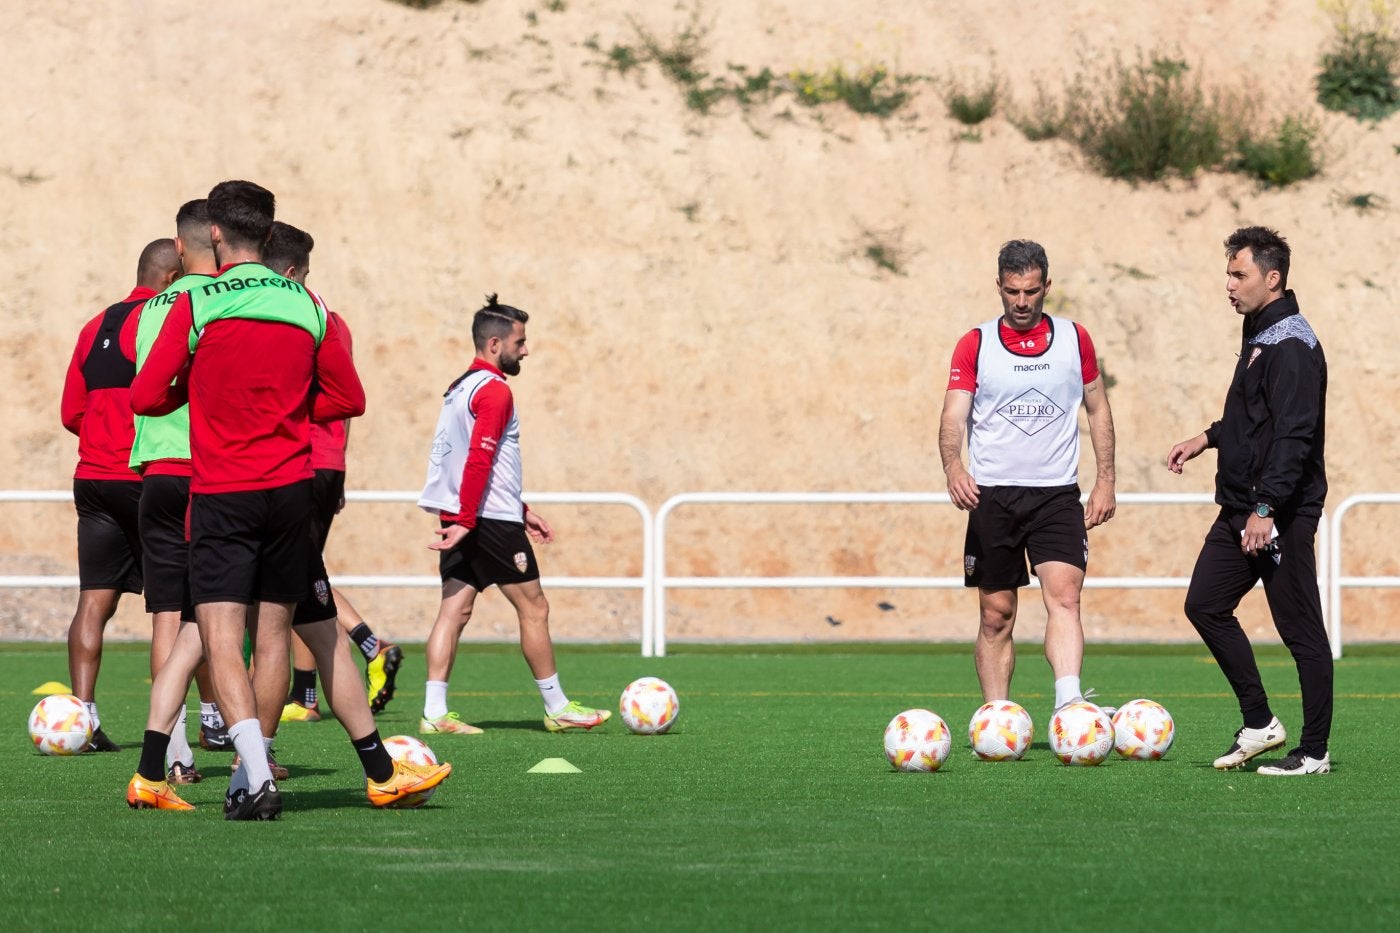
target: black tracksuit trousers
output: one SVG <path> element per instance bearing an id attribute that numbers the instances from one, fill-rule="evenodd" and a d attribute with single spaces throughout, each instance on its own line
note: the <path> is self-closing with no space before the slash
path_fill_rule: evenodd
<path id="1" fill-rule="evenodd" d="M 1274 624 L 1296 663 L 1302 696 L 1303 724 L 1297 746 L 1310 756 L 1320 758 L 1327 750 L 1333 710 L 1333 661 L 1323 617 L 1317 578 L 1315 547 L 1317 519 L 1297 516 L 1279 517 L 1277 551 L 1249 556 L 1241 550 L 1241 534 L 1250 512 L 1223 508 L 1208 532 L 1194 568 L 1185 603 L 1185 613 L 1217 661 L 1236 694 L 1246 724 L 1268 714 L 1269 706 L 1251 645 L 1233 611 L 1261 577 Z"/>

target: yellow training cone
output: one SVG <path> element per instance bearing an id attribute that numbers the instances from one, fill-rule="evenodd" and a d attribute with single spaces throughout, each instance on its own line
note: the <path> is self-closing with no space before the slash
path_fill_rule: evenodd
<path id="1" fill-rule="evenodd" d="M 71 694 L 71 690 L 68 686 L 56 681 L 49 681 L 37 687 L 31 691 L 31 695 L 42 696 L 62 694 Z"/>
<path id="2" fill-rule="evenodd" d="M 529 773 L 549 773 L 553 774 L 564 773 L 581 773 L 580 769 L 563 758 L 545 758 L 526 772 Z"/>

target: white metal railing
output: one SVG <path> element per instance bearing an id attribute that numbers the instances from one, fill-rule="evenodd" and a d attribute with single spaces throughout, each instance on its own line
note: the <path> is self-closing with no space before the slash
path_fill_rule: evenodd
<path id="1" fill-rule="evenodd" d="M 1342 647 L 1342 588 L 1347 587 L 1366 587 L 1389 588 L 1400 587 L 1400 576 L 1342 576 L 1343 519 L 1354 506 L 1369 504 L 1400 504 L 1400 493 L 1361 493 L 1346 498 L 1337 508 L 1331 519 L 1330 528 L 1334 545 L 1331 551 L 1328 578 L 1328 600 L 1334 658 L 1340 658 Z"/>
<path id="2" fill-rule="evenodd" d="M 951 504 L 947 493 L 685 493 L 670 497 L 654 515 L 638 497 L 621 493 L 531 493 L 529 501 L 543 503 L 626 506 L 637 512 L 642 521 L 642 572 L 640 576 L 582 577 L 543 577 L 541 583 L 550 588 L 636 589 L 642 590 L 641 654 L 645 657 L 666 655 L 665 609 L 667 589 L 774 588 L 810 588 L 831 587 L 954 589 L 963 587 L 963 577 L 873 576 L 807 576 L 773 577 L 743 576 L 673 577 L 666 574 L 666 520 L 677 507 L 688 504 Z M 1341 593 L 1343 587 L 1400 587 L 1400 576 L 1341 576 L 1342 520 L 1351 507 L 1362 504 L 1400 504 L 1400 494 L 1364 493 L 1346 498 L 1329 521 L 1325 512 L 1318 529 L 1319 587 L 1329 593 L 1324 607 L 1334 659 L 1342 656 L 1342 616 Z M 337 575 L 332 582 L 342 586 L 439 587 L 437 575 Z M 1123 493 L 1116 496 L 1119 505 L 1208 505 L 1214 501 L 1207 493 Z M 1085 588 L 1185 588 L 1189 577 L 1088 577 Z M 72 588 L 79 585 L 76 575 L 0 575 L 0 588 Z M 0 490 L 0 502 L 72 502 L 71 490 Z M 357 490 L 345 494 L 349 501 L 413 504 L 419 493 L 409 491 Z"/>
<path id="3" fill-rule="evenodd" d="M 698 492 L 677 494 L 669 499 L 656 512 L 654 610 L 654 640 L 650 646 L 643 642 L 644 656 L 664 656 L 666 652 L 666 593 L 668 589 L 807 588 L 851 587 L 860 588 L 958 589 L 965 585 L 962 576 L 778 576 L 732 576 L 670 577 L 666 571 L 666 524 L 671 513 L 680 506 L 691 504 L 761 505 L 782 504 L 952 504 L 947 493 L 730 493 Z M 1183 588 L 1189 586 L 1190 577 L 1089 577 L 1085 580 L 1085 588 L 1116 589 Z M 1116 495 L 1117 504 L 1168 505 L 1212 505 L 1213 495 L 1206 493 L 1124 493 Z M 1319 568 L 1325 568 L 1328 543 L 1325 521 L 1319 523 Z M 1333 641 L 1334 656 L 1340 656 L 1340 636 Z M 1325 579 L 1319 570 L 1319 590 L 1325 588 Z M 1040 585 L 1034 577 L 1030 586 Z"/>
<path id="4" fill-rule="evenodd" d="M 636 577 L 541 577 L 545 587 L 604 589 L 638 589 L 642 591 L 642 625 L 644 646 L 650 640 L 652 628 L 652 548 L 653 520 L 649 508 L 637 497 L 621 493 L 530 493 L 530 502 L 587 505 L 617 505 L 631 507 L 642 520 L 642 574 Z M 330 582 L 339 586 L 422 587 L 440 588 L 441 580 L 438 575 L 335 575 Z M 74 588 L 80 584 L 77 575 L 0 575 L 0 588 Z M 72 502 L 72 492 L 65 490 L 0 490 L 0 502 Z M 420 493 L 407 491 L 356 490 L 346 492 L 347 501 L 416 504 Z"/>

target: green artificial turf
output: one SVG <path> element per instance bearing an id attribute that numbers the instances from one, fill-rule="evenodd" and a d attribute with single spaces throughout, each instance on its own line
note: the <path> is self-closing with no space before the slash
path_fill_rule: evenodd
<path id="1" fill-rule="evenodd" d="M 670 735 L 630 736 L 616 719 L 594 733 L 545 733 L 538 696 L 514 646 L 464 646 L 449 702 L 487 734 L 430 741 L 456 771 L 429 806 L 416 812 L 374 811 L 367 805 L 357 759 L 336 722 L 285 725 L 276 748 L 293 776 L 283 783 L 285 816 L 273 824 L 231 824 L 220 819 L 229 755 L 200 753 L 207 782 L 181 790 L 197 812 L 129 812 L 122 797 L 138 756 L 147 702 L 144 646 L 110 646 L 98 687 L 104 726 L 124 751 L 63 760 L 32 754 L 22 726 L 39 682 L 67 679 L 63 646 L 0 645 L 3 793 L 0 797 L 0 913 L 7 929 L 397 929 L 628 930 L 891 929 L 1400 928 L 1400 761 L 1395 734 L 1400 650 L 1356 648 L 1338 665 L 1332 775 L 1297 780 L 1215 772 L 1209 762 L 1227 748 L 1238 714 L 1220 672 L 1201 650 L 1090 647 L 1084 678 L 1110 704 L 1145 695 L 1166 704 L 1177 720 L 1177 744 L 1162 762 L 1110 761 L 1096 768 L 1062 767 L 1044 745 L 1050 677 L 1034 646 L 1024 646 L 1013 692 L 1037 720 L 1036 743 L 1020 763 L 979 763 L 965 745 L 966 722 L 980 701 L 969 649 L 882 646 L 812 650 L 677 648 L 671 658 L 644 660 L 631 648 L 559 648 L 563 684 L 572 698 L 610 707 L 627 681 L 648 674 L 666 678 L 679 692 L 683 712 Z M 882 755 L 882 731 L 895 712 L 920 705 L 941 713 L 955 734 L 953 754 L 936 774 L 895 774 Z M 379 719 L 381 734 L 416 733 L 424 672 L 421 647 L 410 646 L 397 697 Z M 1263 650 L 1259 659 L 1278 714 L 1295 735 L 1300 722 L 1296 675 L 1285 653 Z M 581 774 L 529 774 L 527 769 L 549 756 L 566 758 Z"/>

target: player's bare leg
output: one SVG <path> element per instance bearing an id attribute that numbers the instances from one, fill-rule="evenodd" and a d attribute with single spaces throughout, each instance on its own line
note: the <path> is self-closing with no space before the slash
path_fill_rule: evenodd
<path id="1" fill-rule="evenodd" d="M 1036 566 L 1035 570 L 1041 582 L 1043 597 L 1047 612 L 1045 652 L 1055 680 L 1056 695 L 1055 708 L 1083 696 L 1080 680 L 1084 649 L 1084 642 L 1080 606 L 1084 572 L 1075 566 L 1061 562 L 1047 561 Z"/>
<path id="2" fill-rule="evenodd" d="M 1035 568 L 1042 587 L 1042 593 L 1047 613 L 1045 644 L 1046 656 L 1055 677 L 1079 676 L 1083 660 L 1084 640 L 1080 609 L 1084 572 L 1076 567 L 1060 562 L 1045 562 Z"/>
<path id="3" fill-rule="evenodd" d="M 500 585 L 500 590 L 516 610 L 519 621 L 522 653 L 530 667 L 545 708 L 544 725 L 548 731 L 555 732 L 571 729 L 591 729 L 607 721 L 610 711 L 591 708 L 568 699 L 560 683 L 549 630 L 549 605 L 538 579 L 522 583 Z"/>
<path id="4" fill-rule="evenodd" d="M 549 628 L 549 604 L 538 579 L 524 583 L 500 585 L 500 589 L 517 612 L 519 621 L 521 651 L 536 681 L 557 675 L 557 670 Z"/>
<path id="5" fill-rule="evenodd" d="M 197 650 L 192 667 L 183 671 L 179 695 L 173 699 L 175 719 L 168 727 L 157 730 L 170 735 L 166 755 L 169 778 L 173 783 L 197 783 L 203 777 L 194 766 L 194 755 L 186 734 L 185 697 L 194 668 L 202 661 L 202 649 L 198 648 L 197 631 L 191 636 Z M 156 690 L 154 685 L 159 679 L 159 674 L 168 663 L 181 629 L 180 612 L 176 610 L 152 613 L 152 638 L 150 656 L 153 708 Z"/>
<path id="6" fill-rule="evenodd" d="M 338 624 L 333 619 L 297 626 L 298 633 L 314 657 L 324 686 L 327 702 L 359 755 L 367 777 L 369 799 L 377 806 L 417 806 L 412 800 L 414 795 L 435 787 L 451 773 L 450 763 L 422 767 L 391 761 L 379 736 L 359 672 Z"/>
<path id="7" fill-rule="evenodd" d="M 67 635 L 69 668 L 73 694 L 86 704 L 94 720 L 94 735 L 88 746 L 88 751 L 121 751 L 100 728 L 100 717 L 96 716 L 95 687 L 101 665 L 105 627 L 114 614 L 121 594 L 115 589 L 80 590 L 78 604 Z"/>
<path id="8" fill-rule="evenodd" d="M 477 591 L 461 581 L 450 579 L 443 583 L 441 603 L 427 642 L 427 663 L 429 680 L 448 681 L 454 665 L 459 638 L 470 620 Z"/>
<path id="9" fill-rule="evenodd" d="M 244 665 L 242 651 L 249 607 L 241 603 L 213 602 L 196 606 L 196 617 L 216 694 L 242 765 L 231 779 L 231 801 L 238 791 L 257 790 L 272 782 L 254 689 Z M 265 604 L 260 605 L 254 660 L 256 665 L 254 679 L 265 686 L 276 677 L 279 702 L 287 681 L 288 651 L 286 632 L 291 619 L 292 604 Z"/>
<path id="10" fill-rule="evenodd" d="M 448 710 L 446 697 L 448 682 L 455 663 L 458 641 L 471 617 L 477 592 L 474 588 L 458 580 L 448 579 L 443 582 L 440 606 L 427 642 L 427 658 L 428 674 L 423 716 L 420 722 L 420 734 L 480 734 L 482 730 L 462 720 L 456 712 Z"/>
<path id="11" fill-rule="evenodd" d="M 982 691 L 984 702 L 1009 699 L 1010 685 L 1015 665 L 1013 634 L 1018 605 L 1017 590 L 992 590 L 979 588 L 979 627 L 974 650 L 975 665 Z"/>

